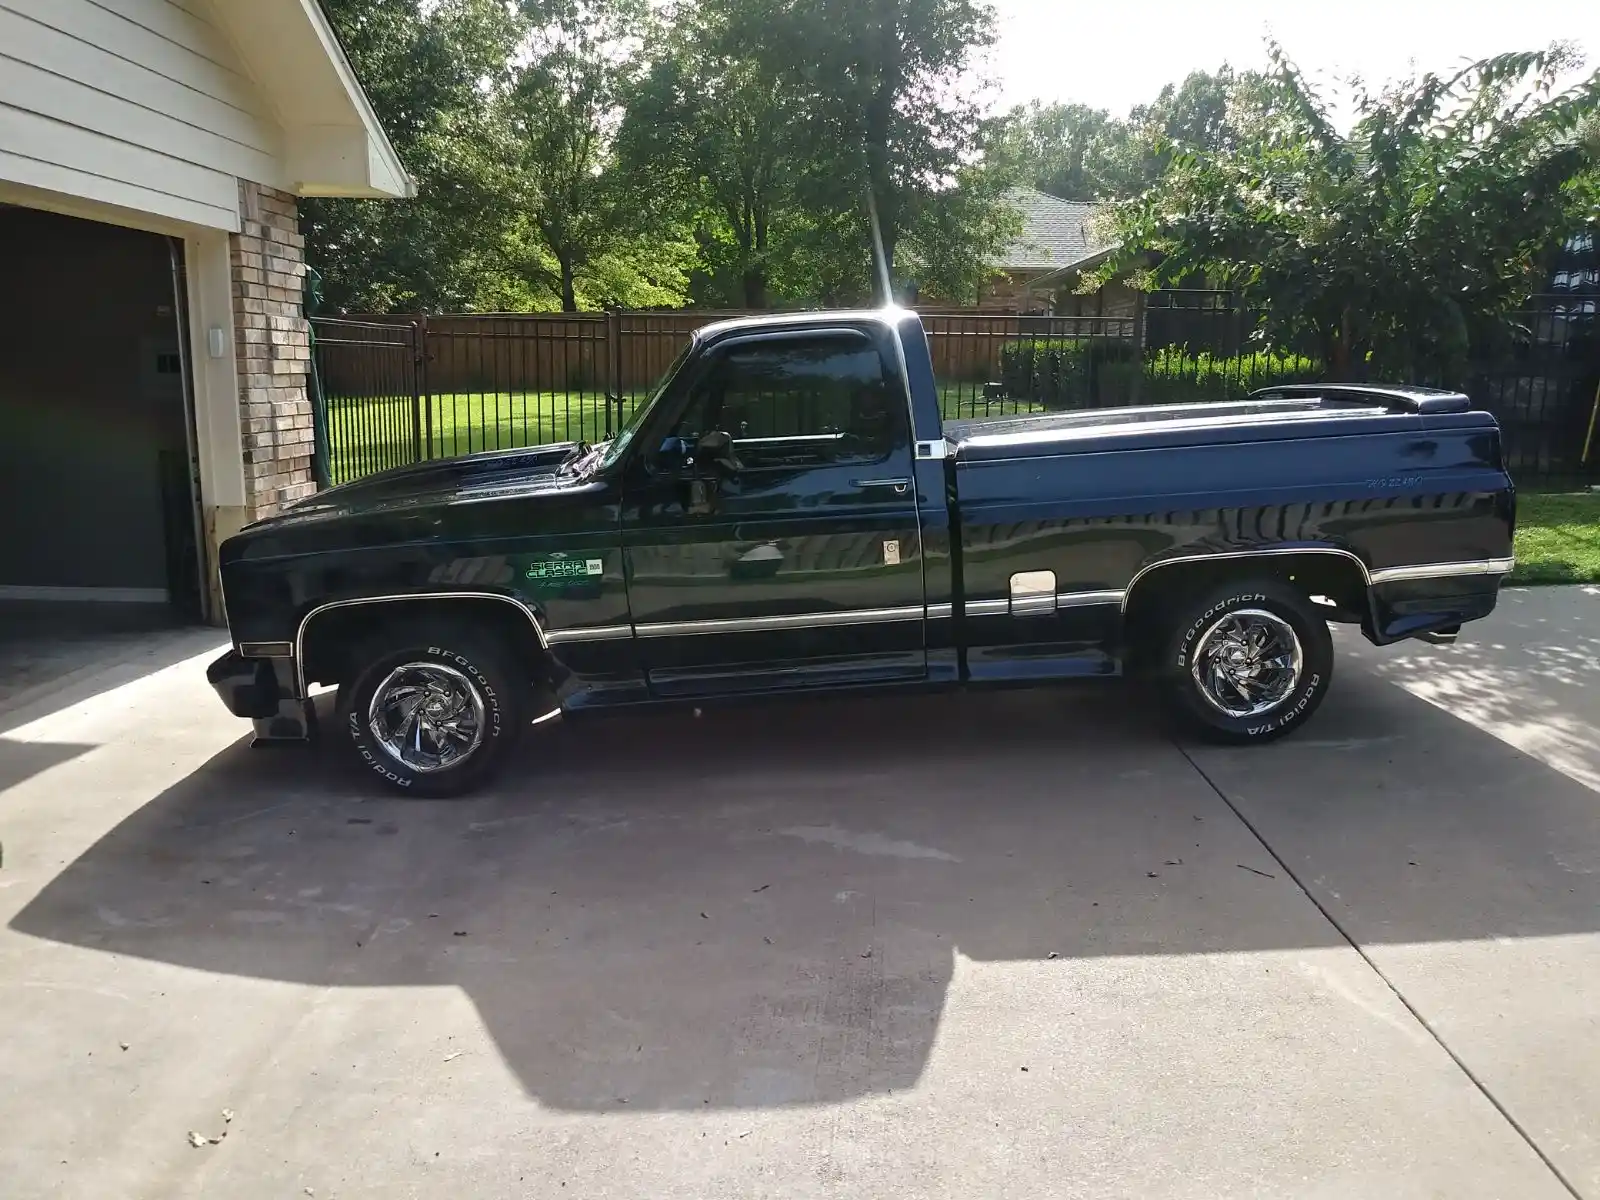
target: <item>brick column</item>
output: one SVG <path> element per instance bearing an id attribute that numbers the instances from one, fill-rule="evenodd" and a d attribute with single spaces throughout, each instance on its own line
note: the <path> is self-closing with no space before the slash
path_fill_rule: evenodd
<path id="1" fill-rule="evenodd" d="M 307 388 L 310 355 L 308 325 L 302 313 L 304 238 L 299 234 L 296 200 L 291 194 L 240 180 L 241 233 L 230 236 L 237 365 L 248 520 L 263 518 L 316 491 L 311 465 L 314 446 L 312 410 Z"/>

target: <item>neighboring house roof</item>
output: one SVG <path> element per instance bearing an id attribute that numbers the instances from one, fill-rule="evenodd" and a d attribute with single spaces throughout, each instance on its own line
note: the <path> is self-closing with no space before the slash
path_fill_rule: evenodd
<path id="1" fill-rule="evenodd" d="M 995 267 L 1006 272 L 1043 271 L 1052 272 L 1092 262 L 1114 247 L 1112 243 L 1096 238 L 1091 228 L 1098 206 L 1092 203 L 1062 200 L 1031 188 L 1015 188 L 1008 193 L 1007 200 L 1022 214 L 1023 232 L 1001 255 Z"/>

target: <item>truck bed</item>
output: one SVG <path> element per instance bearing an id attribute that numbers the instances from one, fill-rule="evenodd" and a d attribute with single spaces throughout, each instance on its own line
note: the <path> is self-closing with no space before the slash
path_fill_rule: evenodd
<path id="1" fill-rule="evenodd" d="M 1472 412 L 1467 397 L 1448 393 L 1416 396 L 1399 389 L 1321 389 L 1314 393 L 1299 388 L 1273 390 L 1241 401 L 1016 415 L 945 422 L 945 436 L 960 460 L 968 462 L 1125 449 L 1348 436 L 1352 434 L 1413 433 L 1424 429 L 1453 430 L 1494 427 L 1489 414 Z"/>
<path id="2" fill-rule="evenodd" d="M 945 433 L 965 598 L 998 606 L 1019 571 L 1050 572 L 1060 611 L 1054 623 L 1037 621 L 1039 643 L 1026 652 L 1043 661 L 1069 643 L 1102 644 L 1111 638 L 1129 587 L 1152 563 L 1307 550 L 1354 564 L 1373 588 L 1374 609 L 1362 622 L 1375 642 L 1403 637 L 1424 619 L 1454 625 L 1491 608 L 1497 583 L 1487 566 L 1510 554 L 1508 489 L 1494 420 L 1459 395 L 1403 389 L 1295 387 L 1225 403 L 1040 414 L 947 423 Z M 1018 630 L 998 619 L 968 622 L 976 674 L 986 668 L 986 654 L 1017 655 Z M 1464 577 L 1419 599 L 1401 579 L 1430 566 Z"/>

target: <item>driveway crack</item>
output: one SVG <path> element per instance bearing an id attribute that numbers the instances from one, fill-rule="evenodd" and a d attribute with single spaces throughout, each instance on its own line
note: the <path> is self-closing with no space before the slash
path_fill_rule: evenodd
<path id="1" fill-rule="evenodd" d="M 1584 1200 L 1583 1194 L 1562 1171 L 1528 1131 L 1401 990 L 1335 915 L 1310 889 L 1291 865 L 1275 849 L 1256 826 L 1195 759 L 1184 745 L 1174 740 L 1175 748 L 1278 865 L 1292 882 L 1355 952 L 1479 1092 L 1493 1107 L 1575 1200 Z"/>

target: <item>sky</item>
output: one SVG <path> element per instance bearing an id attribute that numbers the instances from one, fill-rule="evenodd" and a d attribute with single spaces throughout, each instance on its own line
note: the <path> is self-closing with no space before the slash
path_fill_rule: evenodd
<path id="1" fill-rule="evenodd" d="M 1213 69 L 1226 60 L 1238 69 L 1265 66 L 1264 38 L 1270 33 L 1318 84 L 1355 73 L 1375 84 L 1417 69 L 1444 73 L 1474 59 L 1509 50 L 1542 49 L 1555 40 L 1577 41 L 1593 69 L 1600 63 L 1600 0 L 1339 0 L 1187 0 L 990 0 L 999 17 L 999 41 L 991 53 L 989 72 L 999 87 L 993 101 L 1005 106 L 1033 99 L 1085 103 L 1124 116 L 1132 105 L 1151 101 L 1165 83 L 1180 80 L 1193 69 Z"/>

